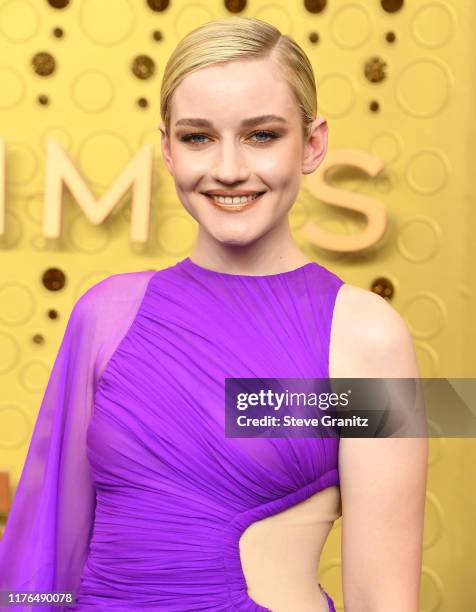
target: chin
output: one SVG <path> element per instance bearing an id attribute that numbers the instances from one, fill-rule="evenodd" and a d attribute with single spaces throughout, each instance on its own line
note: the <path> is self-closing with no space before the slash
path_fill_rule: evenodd
<path id="1" fill-rule="evenodd" d="M 205 228 L 210 235 L 218 242 L 224 244 L 232 246 L 245 246 L 251 244 L 261 236 L 263 232 L 257 232 L 255 228 L 251 229 L 247 227 L 240 228 L 232 227 L 225 227 L 226 223 L 225 222 L 221 228 Z"/>

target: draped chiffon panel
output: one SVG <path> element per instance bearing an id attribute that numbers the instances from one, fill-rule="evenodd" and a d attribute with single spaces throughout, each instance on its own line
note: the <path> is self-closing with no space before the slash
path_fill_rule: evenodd
<path id="1" fill-rule="evenodd" d="M 94 518 L 96 495 L 86 451 L 87 430 L 92 413 L 95 393 L 99 379 L 109 359 L 135 317 L 148 283 L 156 271 L 145 271 L 113 275 L 96 284 L 78 299 L 71 312 L 47 384 L 30 441 L 26 458 L 0 545 L 0 591 L 31 592 L 74 591 L 78 588 L 83 567 L 88 553 Z M 1 612 L 38 610 L 37 606 L 26 605 L 0 606 Z M 42 606 L 41 610 L 58 610 L 62 608 Z"/>

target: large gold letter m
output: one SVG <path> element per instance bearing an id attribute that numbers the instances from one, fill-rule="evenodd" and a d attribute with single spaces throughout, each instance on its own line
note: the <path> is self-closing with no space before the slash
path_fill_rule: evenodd
<path id="1" fill-rule="evenodd" d="M 67 186 L 75 200 L 84 212 L 89 221 L 95 225 L 100 225 L 118 203 L 120 199 L 129 187 L 133 186 L 131 217 L 131 225 L 130 240 L 138 242 L 146 242 L 149 234 L 149 224 L 151 197 L 153 153 L 152 144 L 145 144 L 138 152 L 107 191 L 97 200 L 76 168 L 63 149 L 54 140 L 48 139 L 47 144 L 44 213 L 43 222 L 43 235 L 48 238 L 56 238 L 60 236 L 62 223 L 63 184 Z"/>

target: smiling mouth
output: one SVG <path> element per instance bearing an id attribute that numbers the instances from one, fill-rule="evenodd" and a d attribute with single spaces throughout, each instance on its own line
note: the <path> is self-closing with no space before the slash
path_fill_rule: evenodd
<path id="1" fill-rule="evenodd" d="M 257 193 L 247 196 L 218 196 L 206 193 L 203 194 L 217 207 L 223 210 L 232 211 L 239 211 L 250 206 L 260 198 L 265 192 L 255 192 Z"/>

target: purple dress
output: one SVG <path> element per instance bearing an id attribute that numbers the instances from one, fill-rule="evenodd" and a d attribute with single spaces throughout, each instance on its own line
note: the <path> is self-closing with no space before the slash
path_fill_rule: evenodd
<path id="1" fill-rule="evenodd" d="M 2 611 L 114 610 L 119 611 L 267 611 L 248 596 L 238 544 L 241 533 L 253 522 L 288 509 L 326 487 L 339 485 L 338 462 L 339 438 L 227 438 L 224 434 L 224 378 L 229 377 L 328 377 L 330 328 L 337 291 L 345 281 L 314 261 L 291 271 L 265 276 L 235 275 L 206 269 L 187 258 L 164 270 L 115 274 L 91 287 L 74 305 L 44 395 L 17 491 L 0 546 L 0 591 L 76 592 L 75 606 L 0 606 Z M 330 611 L 336 609 L 327 593 Z"/>

